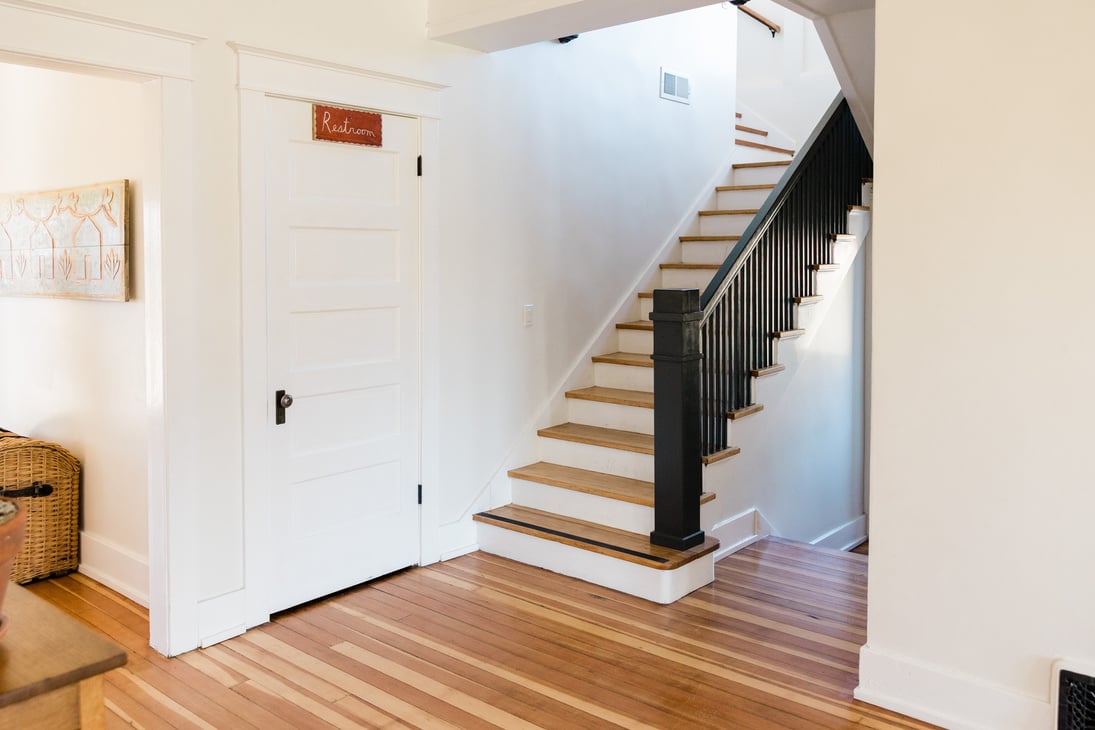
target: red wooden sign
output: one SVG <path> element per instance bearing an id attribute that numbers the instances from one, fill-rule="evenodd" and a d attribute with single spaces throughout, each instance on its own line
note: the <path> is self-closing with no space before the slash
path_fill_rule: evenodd
<path id="1" fill-rule="evenodd" d="M 380 114 L 317 104 L 313 104 L 313 139 L 374 146 L 382 146 L 382 118 Z"/>

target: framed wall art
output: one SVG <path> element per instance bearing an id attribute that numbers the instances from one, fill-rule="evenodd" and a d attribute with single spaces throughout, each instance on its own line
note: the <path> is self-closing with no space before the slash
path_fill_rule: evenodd
<path id="1" fill-rule="evenodd" d="M 122 180 L 76 188 L 9 195 L 0 194 L 0 296 L 36 296 L 121 301 L 129 299 L 128 217 L 129 180 Z"/>

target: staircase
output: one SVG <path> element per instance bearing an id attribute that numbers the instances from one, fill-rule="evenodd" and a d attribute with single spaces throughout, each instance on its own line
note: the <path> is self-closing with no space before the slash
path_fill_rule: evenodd
<path id="1" fill-rule="evenodd" d="M 649 319 L 654 291 L 638 293 L 639 319 L 617 323 L 618 351 L 592 357 L 593 386 L 566 392 L 568 421 L 539 430 L 540 461 L 511 470 L 513 503 L 477 514 L 479 549 L 662 603 L 670 603 L 713 580 L 717 540 L 708 535 L 702 544 L 680 551 L 653 545 L 648 537 L 654 526 L 654 465 L 653 322 Z M 660 264 L 660 287 L 705 289 L 791 163 L 795 151 L 769 143 L 767 131 L 740 123 L 736 124 L 737 163 L 733 164 L 729 184 L 716 188 L 715 208 L 698 212 L 698 234 L 680 236 L 680 260 Z M 708 531 L 714 522 L 714 494 L 701 495 L 700 524 Z M 705 466 L 731 457 L 740 451 L 731 445 L 703 458 Z M 726 415 L 733 421 L 761 412 L 761 404 L 749 404 Z M 755 378 L 777 375 L 782 369 L 773 357 L 773 364 L 751 372 Z M 774 347 L 801 334 L 801 329 L 773 333 Z M 821 300 L 811 291 L 796 299 L 796 309 Z M 812 263 L 818 273 L 835 269 L 826 261 Z"/>

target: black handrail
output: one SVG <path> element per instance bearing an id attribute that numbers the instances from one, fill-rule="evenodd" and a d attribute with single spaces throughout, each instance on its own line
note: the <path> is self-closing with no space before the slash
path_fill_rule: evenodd
<path id="1" fill-rule="evenodd" d="M 655 429 L 655 530 L 650 539 L 657 544 L 681 547 L 701 543 L 704 534 L 699 529 L 699 494 L 702 481 L 700 457 L 718 458 L 736 453 L 728 444 L 728 419 L 731 413 L 752 404 L 752 376 L 772 365 L 773 338 L 794 334 L 796 303 L 814 294 L 815 271 L 831 264 L 832 234 L 844 232 L 849 205 L 858 202 L 863 180 L 872 176 L 872 160 L 846 102 L 838 96 L 718 271 L 700 299 L 698 290 L 654 290 L 654 333 Z"/>
<path id="2" fill-rule="evenodd" d="M 805 144 L 799 148 L 805 151 L 793 159 L 791 164 L 781 177 L 776 187 L 768 196 L 743 233 L 738 241 L 701 295 L 701 307 L 706 311 L 733 269 L 739 264 L 746 252 L 756 245 L 757 236 L 770 225 L 774 216 L 783 205 L 790 190 L 801 175 L 807 164 L 814 154 L 817 141 L 828 133 L 836 123 L 842 110 L 847 107 L 843 94 L 839 92 Z"/>
<path id="3" fill-rule="evenodd" d="M 857 203 L 863 179 L 872 176 L 872 161 L 845 100 L 839 95 L 817 126 L 800 155 L 795 158 L 704 292 L 701 301 L 700 347 L 703 354 L 700 393 L 702 454 L 715 454 L 730 447 L 728 419 L 732 413 L 752 404 L 753 376 L 774 364 L 773 343 L 777 338 L 796 335 L 796 300 L 814 295 L 815 271 L 831 263 L 831 234 L 844 232 L 848 204 Z"/>

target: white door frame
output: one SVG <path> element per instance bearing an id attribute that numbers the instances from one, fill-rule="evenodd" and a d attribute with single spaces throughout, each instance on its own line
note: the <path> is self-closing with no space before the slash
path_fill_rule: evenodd
<path id="1" fill-rule="evenodd" d="M 442 85 L 235 44 L 239 60 L 242 272 L 241 282 L 242 334 L 244 533 L 244 607 L 247 628 L 269 621 L 267 556 L 269 543 L 268 403 L 273 395 L 267 389 L 265 152 L 264 147 L 265 99 L 268 95 L 358 107 L 419 118 L 424 171 L 421 183 L 421 393 L 421 478 L 425 489 L 421 515 L 420 564 L 436 562 L 440 557 L 438 538 L 438 487 L 439 291 L 440 156 L 439 151 L 440 100 Z"/>
<path id="2" fill-rule="evenodd" d="M 198 589 L 196 556 L 196 501 L 186 485 L 187 444 L 183 441 L 190 400 L 176 374 L 184 371 L 190 347 L 168 322 L 188 305 L 182 298 L 198 272 L 192 256 L 194 202 L 192 65 L 194 47 L 202 38 L 18 0 L 0 0 L 0 60 L 90 74 L 112 74 L 143 82 L 145 92 L 144 123 L 151 133 L 145 153 L 149 169 L 143 183 L 145 234 L 144 248 L 147 427 L 150 645 L 169 656 L 196 646 Z"/>

